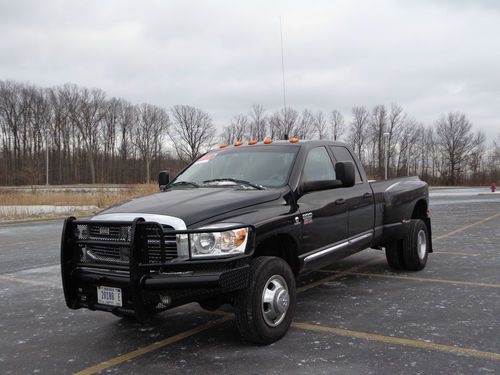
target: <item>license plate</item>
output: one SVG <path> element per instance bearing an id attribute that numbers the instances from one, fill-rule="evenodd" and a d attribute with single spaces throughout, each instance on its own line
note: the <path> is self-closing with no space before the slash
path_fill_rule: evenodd
<path id="1" fill-rule="evenodd" d="M 122 307 L 122 293 L 120 288 L 116 288 L 103 286 L 97 286 L 97 299 L 99 304 L 107 305 L 112 306 L 117 306 Z"/>

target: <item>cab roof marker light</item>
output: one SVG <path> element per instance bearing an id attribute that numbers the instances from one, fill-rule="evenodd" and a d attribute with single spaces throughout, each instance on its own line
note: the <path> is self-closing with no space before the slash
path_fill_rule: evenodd
<path id="1" fill-rule="evenodd" d="M 253 145 L 257 144 L 257 141 L 255 139 L 251 139 L 248 141 L 248 145 Z"/>
<path id="2" fill-rule="evenodd" d="M 236 147 L 240 146 L 244 143 L 240 140 L 239 140 L 235 142 L 234 145 Z"/>
<path id="3" fill-rule="evenodd" d="M 219 147 L 219 148 L 223 149 L 221 148 L 225 148 L 229 145 L 226 143 L 222 143 L 224 144 L 220 144 Z"/>
<path id="4" fill-rule="evenodd" d="M 264 139 L 263 143 L 266 144 L 270 144 L 274 141 L 271 140 L 273 139 L 268 138 Z"/>
<path id="5" fill-rule="evenodd" d="M 295 137 L 291 138 L 289 142 L 291 143 L 295 143 L 299 142 L 299 138 Z"/>

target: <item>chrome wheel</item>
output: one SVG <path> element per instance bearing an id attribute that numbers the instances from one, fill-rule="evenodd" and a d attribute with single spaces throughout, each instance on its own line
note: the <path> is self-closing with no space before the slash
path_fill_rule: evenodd
<path id="1" fill-rule="evenodd" d="M 417 236 L 417 249 L 418 255 L 420 259 L 424 259 L 427 251 L 427 244 L 426 235 L 425 231 L 421 229 L 418 233 Z"/>
<path id="2" fill-rule="evenodd" d="M 284 278 L 279 275 L 272 275 L 265 284 L 262 294 L 261 308 L 263 317 L 266 324 L 272 327 L 278 326 L 284 319 L 290 303 L 289 292 L 287 284 Z"/>

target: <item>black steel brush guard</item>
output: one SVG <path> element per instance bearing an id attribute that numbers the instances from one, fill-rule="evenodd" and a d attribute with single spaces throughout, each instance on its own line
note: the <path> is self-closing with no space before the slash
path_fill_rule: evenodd
<path id="1" fill-rule="evenodd" d="M 152 293 L 167 289 L 194 289 L 198 288 L 215 293 L 227 292 L 247 287 L 248 281 L 250 256 L 253 249 L 253 226 L 248 235 L 247 249 L 244 255 L 223 257 L 215 259 L 194 259 L 191 255 L 191 234 L 197 233 L 216 232 L 242 228 L 241 224 L 213 229 L 177 230 L 167 230 L 158 222 L 148 222 L 139 217 L 131 221 L 78 220 L 71 216 L 64 221 L 61 245 L 61 268 L 63 289 L 67 306 L 73 309 L 84 307 L 112 312 L 118 315 L 133 315 L 140 320 L 146 320 L 151 314 L 151 307 L 145 304 L 145 292 Z M 80 298 L 81 285 L 86 282 L 90 284 L 126 287 L 132 304 L 123 308 L 110 306 L 82 305 Z M 81 245 L 116 247 L 128 247 L 129 251 L 128 264 L 81 262 Z M 107 227 L 130 228 L 129 241 L 120 241 L 96 239 L 82 239 L 76 238 L 77 225 Z M 187 245 L 187 258 L 167 258 L 165 250 L 165 236 L 185 234 Z M 147 229 L 156 229 L 159 240 L 160 252 L 159 262 L 150 263 Z M 179 303 L 163 308 L 163 310 L 189 301 L 180 299 Z M 191 273 L 187 278 L 181 275 Z M 176 249 L 179 251 L 179 242 Z"/>

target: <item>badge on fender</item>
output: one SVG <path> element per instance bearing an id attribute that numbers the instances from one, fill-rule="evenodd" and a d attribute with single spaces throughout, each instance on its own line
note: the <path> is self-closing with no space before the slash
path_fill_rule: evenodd
<path id="1" fill-rule="evenodd" d="M 307 213 L 302 214 L 303 220 L 304 225 L 311 224 L 313 223 L 313 213 L 311 212 Z"/>

